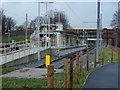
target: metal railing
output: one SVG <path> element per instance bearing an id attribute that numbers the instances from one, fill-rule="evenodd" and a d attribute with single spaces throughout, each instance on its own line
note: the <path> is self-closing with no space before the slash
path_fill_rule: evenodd
<path id="1" fill-rule="evenodd" d="M 14 53 L 21 51 L 23 51 L 31 48 L 31 40 L 23 40 L 25 41 L 21 41 L 9 43 L 2 43 L 0 46 L 0 56 L 8 55 Z"/>

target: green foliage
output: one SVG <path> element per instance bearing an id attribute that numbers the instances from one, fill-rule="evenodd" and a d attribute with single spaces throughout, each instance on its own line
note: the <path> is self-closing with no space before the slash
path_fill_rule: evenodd
<path id="1" fill-rule="evenodd" d="M 10 67 L 6 68 L 8 67 L 4 68 L 1 68 L 2 72 L 1 74 L 5 74 L 13 71 L 19 69 L 19 68 Z"/>
<path id="2" fill-rule="evenodd" d="M 47 80 L 45 79 L 34 79 L 20 78 L 2 78 L 2 87 L 5 88 L 46 88 L 47 85 L 45 84 L 47 84 Z"/>

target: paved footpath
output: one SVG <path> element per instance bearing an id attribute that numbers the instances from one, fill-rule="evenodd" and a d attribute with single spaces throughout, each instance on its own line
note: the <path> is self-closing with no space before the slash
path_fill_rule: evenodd
<path id="1" fill-rule="evenodd" d="M 118 64 L 109 64 L 105 65 L 97 69 L 89 75 L 84 86 L 84 88 L 118 88 L 120 85 L 120 83 L 118 83 L 118 79 L 119 81 L 118 76 Z"/>

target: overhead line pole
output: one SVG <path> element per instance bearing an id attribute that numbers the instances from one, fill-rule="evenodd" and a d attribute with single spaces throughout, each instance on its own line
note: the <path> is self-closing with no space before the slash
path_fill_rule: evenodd
<path id="1" fill-rule="evenodd" d="M 52 2 L 45 2 L 46 6 L 46 12 L 47 24 L 47 32 L 50 32 L 50 28 L 48 28 L 50 25 L 50 17 L 48 15 L 48 4 L 50 3 L 54 3 Z M 50 38 L 50 34 L 46 34 L 46 36 Z M 48 46 L 49 46 L 49 45 L 48 44 Z"/>
<path id="2" fill-rule="evenodd" d="M 26 12 L 26 14 L 26 42 L 27 40 L 27 22 L 28 16 Z"/>
<path id="3" fill-rule="evenodd" d="M 96 49 L 96 59 L 98 63 L 99 61 L 99 37 L 100 25 L 100 0 L 98 0 L 97 5 L 97 36 Z"/>
<path id="4" fill-rule="evenodd" d="M 37 26 L 38 38 L 38 61 L 40 61 L 40 29 L 39 31 L 40 27 L 40 0 L 38 3 L 38 13 Z"/>
<path id="5" fill-rule="evenodd" d="M 101 52 L 102 44 L 102 14 L 101 12 L 100 24 L 100 49 L 99 49 Z"/>

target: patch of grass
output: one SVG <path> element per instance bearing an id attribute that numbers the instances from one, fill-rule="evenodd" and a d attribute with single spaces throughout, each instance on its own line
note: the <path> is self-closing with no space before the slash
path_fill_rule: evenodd
<path id="1" fill-rule="evenodd" d="M 87 75 L 94 71 L 96 69 L 91 68 L 91 70 L 90 68 L 88 72 L 86 68 L 85 70 L 84 68 L 83 73 L 79 78 L 79 83 L 76 83 L 75 75 L 76 75 L 74 72 L 74 82 L 73 87 L 76 88 L 83 88 L 83 85 L 86 79 Z"/>
<path id="2" fill-rule="evenodd" d="M 104 47 L 104 61 L 105 63 L 109 63 L 111 61 L 112 49 L 111 51 L 110 47 Z M 118 53 L 114 51 L 113 52 L 113 61 L 114 63 L 118 62 Z M 99 60 L 102 60 L 101 57 L 102 59 L 101 52 L 100 55 Z"/>
<path id="3" fill-rule="evenodd" d="M 7 68 L 1 68 L 2 70 L 1 69 L 2 73 L 0 74 L 5 74 L 16 70 L 21 68 L 9 67 L 5 67 Z"/>
<path id="4" fill-rule="evenodd" d="M 26 38 L 24 34 L 20 34 L 16 35 L 17 34 L 11 34 L 10 37 L 10 41 L 14 40 L 18 41 L 22 41 L 26 39 L 24 38 Z M 8 43 L 9 41 L 9 37 L 8 39 L 9 35 L 3 35 L 2 40 L 3 43 Z M 29 40 L 30 35 L 29 33 L 28 38 Z"/>
<path id="5" fill-rule="evenodd" d="M 5 88 L 47 88 L 47 79 L 46 78 L 42 79 L 38 78 L 40 79 L 31 79 L 23 78 L 25 79 L 21 78 L 3 78 L 2 81 L 2 87 Z M 82 88 L 83 86 L 83 84 L 85 80 L 87 75 L 95 69 L 90 69 L 88 72 L 85 68 L 83 71 L 83 73 L 79 78 L 79 83 L 76 83 L 75 75 L 75 71 L 73 75 L 73 79 L 74 85 L 73 83 L 73 88 Z M 55 74 L 54 77 L 54 87 L 57 88 L 63 88 L 64 86 L 63 82 L 64 80 L 64 73 L 62 72 L 63 73 Z M 68 79 L 68 86 L 70 86 L 69 81 Z M 69 80 L 69 75 L 68 78 Z"/>
<path id="6" fill-rule="evenodd" d="M 2 78 L 2 87 L 5 88 L 46 88 L 47 86 L 47 80 L 45 79 L 34 79 L 20 78 Z"/>
<path id="7" fill-rule="evenodd" d="M 55 74 L 54 78 L 55 82 L 54 80 L 55 88 L 63 88 L 64 84 L 63 86 L 64 77 L 64 73 L 62 72 L 63 73 Z"/>

